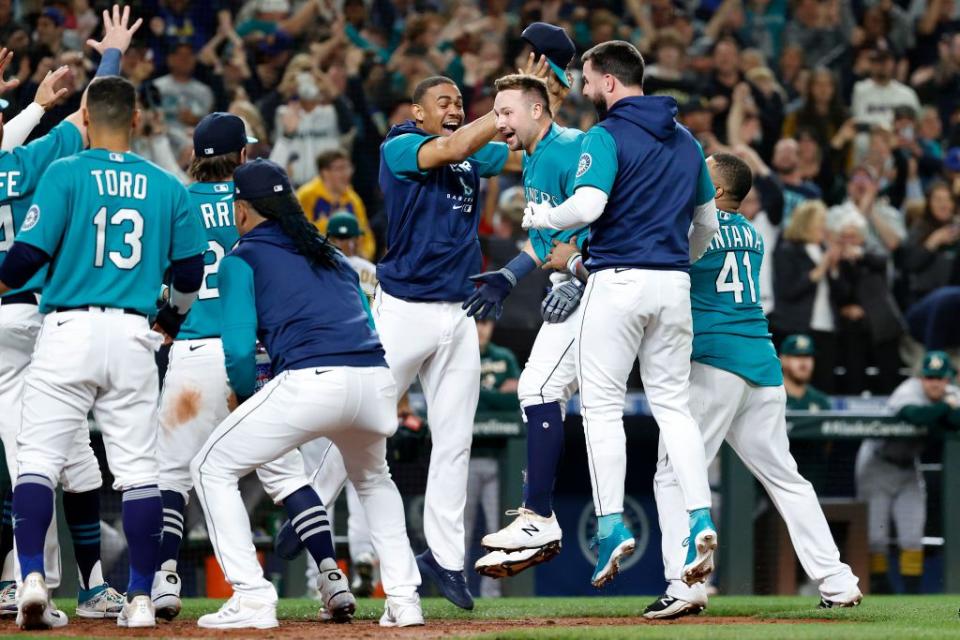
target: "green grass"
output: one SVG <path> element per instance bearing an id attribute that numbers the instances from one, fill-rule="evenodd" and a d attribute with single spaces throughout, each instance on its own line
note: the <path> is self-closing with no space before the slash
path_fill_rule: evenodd
<path id="1" fill-rule="evenodd" d="M 474 612 L 463 612 L 438 597 L 424 599 L 424 612 L 429 625 L 430 620 L 520 620 L 532 618 L 546 618 L 556 621 L 551 626 L 530 624 L 529 628 L 484 634 L 480 628 L 476 637 L 542 640 L 548 638 L 571 639 L 634 639 L 664 638 L 683 640 L 702 638 L 748 640 L 763 638 L 797 640 L 825 638 L 829 640 L 892 639 L 931 639 L 960 638 L 959 596 L 867 597 L 861 606 L 855 609 L 822 611 L 815 609 L 816 599 L 803 597 L 779 597 L 719 596 L 711 599 L 710 609 L 703 615 L 744 618 L 742 624 L 717 625 L 701 624 L 647 624 L 632 626 L 563 627 L 563 617 L 594 617 L 611 618 L 637 616 L 650 601 L 650 597 L 599 597 L 589 598 L 509 598 L 494 600 L 479 599 Z M 315 620 L 318 604 L 309 600 L 281 600 L 278 613 L 282 620 Z M 216 609 L 222 601 L 191 599 L 184 602 L 183 618 L 193 618 Z M 357 615 L 361 619 L 377 619 L 382 611 L 382 600 L 360 600 Z M 65 611 L 72 612 L 72 602 L 59 601 Z M 830 623 L 793 621 L 812 619 L 826 620 Z M 780 619 L 790 624 L 769 624 Z"/>

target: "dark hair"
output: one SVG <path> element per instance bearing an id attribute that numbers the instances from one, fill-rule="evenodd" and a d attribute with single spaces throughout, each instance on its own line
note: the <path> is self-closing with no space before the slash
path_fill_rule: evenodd
<path id="1" fill-rule="evenodd" d="M 415 88 L 412 97 L 412 102 L 415 104 L 420 104 L 426 92 L 433 87 L 448 84 L 456 86 L 456 83 L 450 78 L 443 76 L 431 76 L 419 82 Z"/>
<path id="2" fill-rule="evenodd" d="M 837 77 L 831 69 L 821 66 L 813 69 L 807 82 L 804 92 L 804 101 L 796 116 L 797 126 L 808 126 L 817 132 L 816 136 L 822 147 L 826 146 L 835 131 L 834 127 L 839 127 L 847 117 L 847 110 L 843 103 Z M 828 77 L 833 85 L 833 94 L 829 103 L 826 118 L 816 111 L 813 90 L 814 80 L 818 77 Z"/>
<path id="3" fill-rule="evenodd" d="M 335 162 L 339 160 L 349 160 L 350 157 L 346 151 L 339 148 L 335 148 L 319 153 L 316 158 L 316 165 L 318 173 L 322 172 L 330 167 Z"/>
<path id="4" fill-rule="evenodd" d="M 548 116 L 552 116 L 547 85 L 545 81 L 532 75 L 524 74 L 511 74 L 495 80 L 494 85 L 497 92 L 512 90 L 520 90 L 524 95 L 535 94 Z"/>
<path id="5" fill-rule="evenodd" d="M 314 225 L 308 221 L 295 195 L 291 192 L 278 195 L 273 195 L 247 201 L 260 216 L 278 223 L 285 235 L 287 235 L 299 251 L 310 263 L 329 268 L 338 268 L 335 258 L 339 251 L 327 238 L 319 233 Z"/>
<path id="6" fill-rule="evenodd" d="M 188 175 L 197 182 L 221 182 L 231 180 L 234 172 L 241 164 L 241 152 L 237 151 L 209 157 L 197 156 L 193 157 L 188 168 Z"/>
<path id="7" fill-rule="evenodd" d="M 615 40 L 602 43 L 591 48 L 582 55 L 581 60 L 584 64 L 589 60 L 593 67 L 603 74 L 610 74 L 626 86 L 637 87 L 642 87 L 644 75 L 644 60 L 638 49 L 630 43 L 625 41 Z"/>
<path id="8" fill-rule="evenodd" d="M 129 129 L 132 123 L 137 99 L 136 88 L 127 80 L 118 76 L 96 77 L 89 85 L 87 89 L 86 107 L 89 114 L 90 122 L 113 129 Z"/>
<path id="9" fill-rule="evenodd" d="M 933 214 L 931 204 L 933 193 L 938 190 L 946 190 L 953 200 L 951 186 L 946 182 L 940 179 L 932 181 L 925 191 L 925 196 L 923 216 L 915 224 L 917 234 L 920 242 L 925 242 L 933 232 L 943 226 L 949 225 L 952 221 L 942 222 L 936 219 Z"/>
<path id="10" fill-rule="evenodd" d="M 729 153 L 716 153 L 711 156 L 721 183 L 716 185 L 723 189 L 730 197 L 738 202 L 742 202 L 752 188 L 753 178 L 750 168 L 741 158 Z"/>

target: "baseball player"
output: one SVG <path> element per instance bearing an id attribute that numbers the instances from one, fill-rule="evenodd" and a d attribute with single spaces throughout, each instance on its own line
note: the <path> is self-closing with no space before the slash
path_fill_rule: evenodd
<path id="1" fill-rule="evenodd" d="M 361 288 L 372 303 L 378 283 L 375 265 L 358 254 L 359 240 L 364 233 L 360 228 L 358 218 L 346 211 L 339 211 L 330 216 L 327 225 L 327 237 L 345 256 L 358 275 Z"/>
<path id="2" fill-rule="evenodd" d="M 871 555 L 871 592 L 890 593 L 887 556 L 890 538 L 890 521 L 895 523 L 900 554 L 899 570 L 906 593 L 920 593 L 923 570 L 923 539 L 926 520 L 926 486 L 919 466 L 920 456 L 926 444 L 921 440 L 895 440 L 867 439 L 861 445 L 856 462 L 857 496 L 868 503 L 868 533 Z M 929 351 L 924 357 L 919 375 L 907 379 L 898 386 L 888 400 L 888 407 L 897 417 L 935 432 L 960 429 L 960 389 L 950 382 L 955 374 L 948 357 L 943 351 Z"/>
<path id="3" fill-rule="evenodd" d="M 527 428 L 527 463 L 523 506 L 516 510 L 517 517 L 507 527 L 484 537 L 481 544 L 491 552 L 479 560 L 474 567 L 483 575 L 503 578 L 550 559 L 560 551 L 562 533 L 552 509 L 553 484 L 564 441 L 563 422 L 566 404 L 577 387 L 574 343 L 579 322 L 578 305 L 584 284 L 567 274 L 556 274 L 550 298 L 567 295 L 571 314 L 560 322 L 545 322 L 540 329 L 519 382 L 518 394 Z M 573 194 L 583 132 L 562 127 L 553 122 L 547 83 L 531 76 L 513 75 L 497 80 L 495 107 L 498 129 L 512 150 L 523 150 L 523 182 L 527 201 L 558 205 Z M 554 242 L 576 237 L 581 246 L 590 233 L 587 228 L 561 231 L 532 229 L 522 252 L 503 269 L 474 278 L 484 283 L 467 302 L 469 315 L 482 315 L 493 302 L 501 302 L 516 281 L 546 261 Z M 552 108 L 556 108 L 570 87 L 565 69 L 575 54 L 575 45 L 563 29 L 543 23 L 532 23 L 522 34 L 551 63 L 550 92 L 561 97 Z"/>
<path id="4" fill-rule="evenodd" d="M 172 337 L 197 294 L 203 274 L 204 228 L 189 208 L 186 191 L 173 176 L 128 151 L 131 132 L 139 117 L 134 86 L 120 77 L 100 77 L 90 83 L 82 111 L 92 149 L 52 162 L 37 186 L 33 202 L 0 269 L 0 293 L 23 287 L 43 266 L 49 264 L 39 311 L 46 314 L 24 383 L 22 424 L 18 436 L 18 472 L 13 503 L 17 552 L 24 582 L 19 595 L 19 614 L 24 628 L 50 627 L 44 615 L 48 600 L 43 557 L 43 536 L 53 517 L 54 488 L 71 456 L 72 446 L 91 409 L 102 432 L 115 489 L 123 492 L 123 522 L 129 549 L 130 571 L 126 602 L 117 620 L 120 626 L 141 627 L 155 625 L 150 589 L 156 565 L 162 518 L 156 458 L 156 412 L 158 383 L 154 354 L 163 337 L 148 325 L 147 314 L 157 313 L 159 327 Z M 158 313 L 154 301 L 164 272 L 170 267 L 173 277 L 169 302 Z"/>
<path id="5" fill-rule="evenodd" d="M 674 119 L 678 109 L 673 98 L 642 96 L 644 60 L 633 45 L 617 40 L 595 46 L 583 55 L 584 93 L 595 105 L 602 120 L 584 136 L 573 195 L 557 207 L 531 201 L 525 212 L 523 228 L 568 229 L 590 224 L 590 255 L 585 264 L 590 274 L 583 300 L 576 346 L 583 420 L 598 525 L 599 557 L 591 582 L 600 587 L 618 574 L 620 559 L 635 550 L 635 539 L 622 521 L 626 452 L 622 418 L 627 379 L 637 357 L 647 397 L 678 477 L 689 516 L 690 542 L 682 578 L 690 584 L 704 580 L 712 571 L 717 534 L 709 513 L 710 499 L 702 437 L 689 411 L 689 375 L 692 340 L 688 266 L 705 250 L 717 226 L 712 186 L 702 153 L 694 137 Z"/>
<path id="6" fill-rule="evenodd" d="M 51 132 L 24 147 L 17 148 L 39 122 L 45 111 L 52 107 L 67 91 L 55 87 L 68 72 L 66 66 L 47 74 L 39 86 L 33 103 L 3 128 L 3 149 L 11 151 L 0 153 L 0 171 L 5 181 L 0 198 L 0 218 L 4 239 L 0 244 L 0 263 L 4 259 L 27 215 L 35 188 L 43 172 L 54 160 L 79 152 L 85 144 L 86 131 L 80 112 L 72 114 Z M 89 443 L 89 431 L 77 430 L 69 462 L 58 479 L 64 486 L 63 500 L 65 515 L 73 541 L 80 585 L 76 612 L 79 616 L 91 618 L 118 617 L 124 598 L 104 581 L 100 560 L 99 489 L 102 483 L 99 466 Z M 4 295 L 0 304 L 0 408 L 0 432 L 12 485 L 17 480 L 17 433 L 19 429 L 25 370 L 29 363 L 42 320 L 38 307 L 38 297 L 45 277 L 42 270 L 22 287 Z M 129 26 L 129 7 L 121 14 L 119 7 L 114 5 L 113 14 L 104 11 L 104 35 L 102 40 L 88 42 L 102 55 L 96 76 L 118 75 L 120 58 L 140 24 L 139 20 Z M 4 501 L 4 521 L 0 539 L 0 558 L 4 565 L 0 578 L 0 615 L 16 615 L 16 559 L 13 553 L 12 505 L 9 494 Z M 57 526 L 52 520 L 44 545 L 45 565 L 48 570 L 48 586 L 56 589 L 61 581 Z M 67 624 L 67 616 L 49 606 L 43 614 L 49 627 Z M 0 67 L 5 67 L 10 58 L 4 51 L 0 53 Z"/>
<path id="7" fill-rule="evenodd" d="M 329 437 L 337 446 L 370 523 L 371 536 L 379 557 L 387 599 L 381 626 L 407 626 L 424 624 L 417 591 L 420 580 L 406 533 L 403 505 L 386 463 L 386 438 L 396 429 L 396 390 L 355 274 L 339 251 L 323 239 L 306 219 L 283 169 L 267 160 L 256 160 L 237 169 L 234 175 L 236 225 L 242 237 L 236 248 L 221 262 L 218 281 L 223 313 L 223 346 L 229 380 L 239 407 L 215 429 L 190 466 L 219 564 L 235 594 L 219 611 L 199 618 L 201 628 L 276 627 L 276 589 L 264 578 L 253 547 L 248 518 L 237 487 L 238 479 L 250 471 L 296 451 L 296 447 L 319 436 Z M 339 589 L 324 600 L 332 619 L 349 620 L 356 603 L 336 565 L 329 522 L 320 499 L 302 474 L 286 482 L 299 487 L 283 501 L 295 530 L 319 563 L 323 589 Z M 258 336 L 271 356 L 274 378 L 250 399 L 256 379 L 255 344 Z"/>
<path id="8" fill-rule="evenodd" d="M 780 358 L 786 396 L 786 409 L 796 411 L 829 411 L 832 407 L 830 397 L 810 384 L 815 365 L 815 345 L 812 338 L 805 334 L 793 334 L 786 337 L 780 347 Z"/>
<path id="9" fill-rule="evenodd" d="M 220 335 L 222 323 L 217 279 L 219 264 L 239 239 L 233 216 L 233 171 L 246 160 L 246 146 L 252 139 L 247 137 L 243 121 L 237 116 L 217 112 L 203 118 L 194 130 L 194 153 L 188 172 L 195 182 L 188 187 L 190 208 L 194 216 L 203 222 L 206 241 L 204 275 L 196 301 L 171 348 L 159 408 L 158 458 L 164 523 L 158 568 L 152 587 L 152 596 L 158 617 L 169 620 L 179 614 L 181 582 L 177 572 L 177 561 L 183 533 L 184 514 L 189 492 L 193 486 L 188 465 L 213 430 L 229 413 L 227 402 L 229 390 Z"/>
<path id="10" fill-rule="evenodd" d="M 480 177 L 497 175 L 508 161 L 508 147 L 502 143 L 489 143 L 496 133 L 496 117 L 493 111 L 465 126 L 461 92 L 451 79 L 437 76 L 422 80 L 414 90 L 412 111 L 415 119 L 393 127 L 382 145 L 379 178 L 388 221 L 387 252 L 376 268 L 380 284 L 374 304 L 374 319 L 401 396 L 418 374 L 427 400 L 433 443 L 425 496 L 424 531 L 429 548 L 417 558 L 421 573 L 431 578 L 447 599 L 463 609 L 472 609 L 473 602 L 463 574 L 464 550 L 463 518 L 474 415 L 478 400 L 480 367 L 477 334 L 473 319 L 464 315 L 459 305 L 474 291 L 469 275 L 478 271 L 482 261 L 478 236 Z"/>
<path id="11" fill-rule="evenodd" d="M 691 411 L 702 432 L 708 465 L 726 440 L 766 490 L 786 523 L 794 548 L 807 575 L 820 586 L 821 608 L 857 606 L 862 598 L 857 579 L 841 558 L 812 485 L 800 475 L 789 449 L 785 417 L 786 397 L 780 365 L 760 302 L 759 274 L 764 252 L 763 238 L 737 210 L 753 184 L 749 166 L 732 154 L 714 154 L 707 161 L 716 196 L 720 228 L 703 257 L 690 267 L 694 338 L 690 379 Z M 674 618 L 701 611 L 708 604 L 705 584 L 688 585 L 681 580 L 688 521 L 682 507 L 683 497 L 662 433 L 654 486 L 662 536 L 662 549 L 667 591 L 644 610 L 646 618 Z"/>

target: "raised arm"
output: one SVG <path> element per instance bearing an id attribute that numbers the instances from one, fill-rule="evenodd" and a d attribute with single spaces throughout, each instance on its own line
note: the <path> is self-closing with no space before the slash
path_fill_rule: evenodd
<path id="1" fill-rule="evenodd" d="M 420 146 L 417 155 L 417 162 L 420 170 L 427 170 L 464 161 L 493 139 L 497 133 L 496 126 L 496 118 L 492 110 L 480 118 L 458 129 L 451 136 L 433 138 Z"/>

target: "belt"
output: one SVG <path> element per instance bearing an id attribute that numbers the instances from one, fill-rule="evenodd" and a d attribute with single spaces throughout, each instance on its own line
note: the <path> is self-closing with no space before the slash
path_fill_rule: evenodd
<path id="1" fill-rule="evenodd" d="M 128 308 L 122 308 L 122 309 L 97 305 L 79 305 L 81 306 L 65 307 L 58 307 L 53 310 L 56 312 L 81 311 L 95 311 L 93 310 L 105 311 L 109 309 L 116 309 L 120 310 L 125 314 L 138 316 L 146 318 L 148 315 L 136 309 Z"/>
<path id="2" fill-rule="evenodd" d="M 19 293 L 7 295 L 0 298 L 0 304 L 28 304 L 36 306 L 38 303 L 36 294 L 32 292 L 19 292 Z"/>

